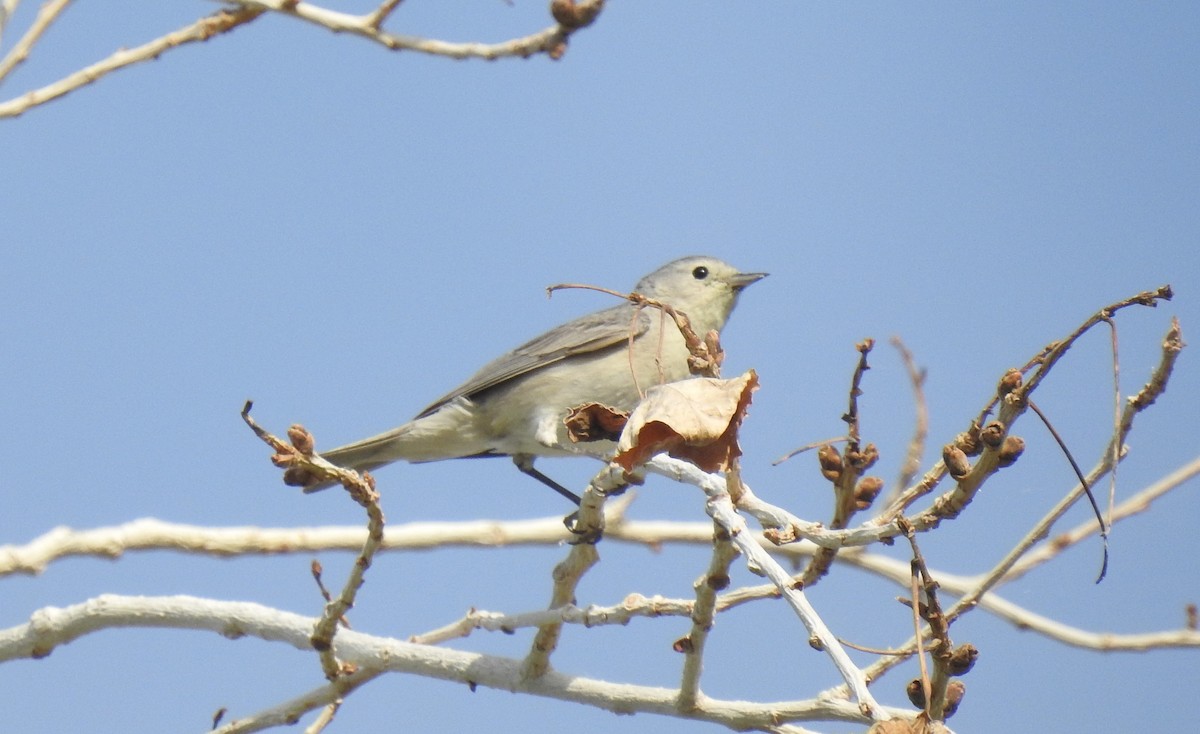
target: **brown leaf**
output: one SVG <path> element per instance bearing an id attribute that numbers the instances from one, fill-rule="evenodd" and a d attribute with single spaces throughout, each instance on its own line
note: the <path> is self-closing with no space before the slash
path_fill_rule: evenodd
<path id="1" fill-rule="evenodd" d="M 617 441 L 629 417 L 627 413 L 602 404 L 593 402 L 582 405 L 572 409 L 564 420 L 567 428 L 568 436 L 573 443 L 603 440 Z"/>
<path id="2" fill-rule="evenodd" d="M 757 374 L 752 370 L 734 379 L 695 378 L 653 387 L 630 416 L 621 436 L 615 461 L 628 471 L 664 451 L 673 457 L 689 461 L 708 472 L 727 470 L 732 460 L 741 455 L 737 440 L 737 432 L 751 399 L 751 395 L 758 387 Z"/>

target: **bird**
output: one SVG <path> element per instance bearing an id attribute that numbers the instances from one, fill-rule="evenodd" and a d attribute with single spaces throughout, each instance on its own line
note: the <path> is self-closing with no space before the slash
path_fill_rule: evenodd
<path id="1" fill-rule="evenodd" d="M 509 456 L 522 472 L 533 476 L 578 504 L 579 498 L 533 467 L 534 459 L 541 456 L 602 455 L 614 445 L 606 441 L 573 445 L 567 437 L 564 419 L 571 408 L 594 402 L 628 412 L 637 404 L 646 387 L 689 377 L 687 345 L 674 322 L 649 309 L 627 302 L 566 322 L 496 358 L 455 389 L 438 399 L 398 428 L 320 453 L 331 464 L 367 472 L 397 461 L 418 463 L 460 458 Z M 688 256 L 666 264 L 638 280 L 633 292 L 662 302 L 685 314 L 698 335 L 723 328 L 742 291 L 768 274 L 760 272 L 743 272 L 713 256 Z M 312 482 L 303 490 L 311 493 L 334 485 L 334 481 Z"/>

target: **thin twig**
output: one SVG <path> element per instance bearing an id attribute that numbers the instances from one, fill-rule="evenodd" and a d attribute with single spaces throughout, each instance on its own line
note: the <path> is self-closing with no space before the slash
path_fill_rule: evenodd
<path id="1" fill-rule="evenodd" d="M 15 12 L 21 0 L 0 0 L 0 43 L 2 43 L 3 35 L 9 21 Z"/>
<path id="2" fill-rule="evenodd" d="M 1065 455 L 1082 487 L 1084 492 L 1090 503 L 1097 521 L 1099 532 L 1102 542 L 1102 565 L 1095 583 L 1102 581 L 1106 575 L 1109 557 L 1108 546 L 1108 528 L 1089 484 L 1078 464 L 1064 441 L 1047 417 L 1030 398 L 1028 403 L 1031 410 L 1038 416 Z M 1118 464 L 1114 462 L 1111 466 L 1110 476 L 1115 476 Z"/>
<path id="3" fill-rule="evenodd" d="M 910 485 L 919 470 L 928 434 L 928 408 L 923 389 L 926 377 L 926 370 L 917 368 L 912 354 L 898 337 L 892 337 L 891 343 L 899 352 L 912 386 L 915 408 L 914 432 L 896 485 L 890 494 L 894 497 Z"/>
<path id="4" fill-rule="evenodd" d="M 1118 521 L 1149 510 L 1154 501 L 1188 481 L 1200 475 L 1200 455 L 1127 498 L 1113 509 L 1109 518 L 1110 527 Z M 1094 535 L 1098 529 L 1097 524 L 1088 520 L 1056 536 L 1050 541 L 1027 553 L 1006 572 L 1001 583 L 1008 584 L 1020 578 L 1033 569 L 1059 556 L 1062 552 Z M 1092 477 L 1101 478 L 1094 473 Z"/>
<path id="5" fill-rule="evenodd" d="M 266 10 L 294 17 L 337 33 L 356 35 L 379 44 L 392 51 L 409 51 L 458 59 L 476 58 L 492 60 L 507 57 L 527 58 L 544 52 L 554 58 L 560 57 L 565 50 L 566 41 L 573 30 L 557 24 L 530 35 L 494 44 L 471 42 L 453 42 L 385 32 L 374 23 L 376 12 L 360 16 L 332 10 L 312 3 L 293 0 L 227 0 L 249 9 Z M 602 5 L 602 2 L 592 2 L 588 5 Z"/>
<path id="6" fill-rule="evenodd" d="M 20 95 L 0 104 L 0 119 L 18 116 L 33 107 L 41 105 L 95 82 L 113 72 L 135 64 L 155 59 L 165 52 L 181 46 L 204 41 L 255 20 L 264 13 L 264 8 L 243 8 L 221 10 L 213 14 L 133 49 L 120 49 L 105 59 L 70 74 L 55 82 Z"/>
<path id="7" fill-rule="evenodd" d="M 934 720 L 945 719 L 947 689 L 950 679 L 947 664 L 952 644 L 949 634 L 949 621 L 942 611 L 937 592 L 939 585 L 932 575 L 917 543 L 915 531 L 909 522 L 903 520 L 902 527 L 912 550 L 910 590 L 912 594 L 911 601 L 918 618 L 927 622 L 934 641 L 929 649 L 934 665 L 933 677 L 928 679 L 921 642 L 921 625 L 916 625 L 917 655 L 921 658 L 922 684 L 925 695 L 925 712 Z M 916 583 L 919 578 L 923 599 L 917 592 Z"/>
<path id="8" fill-rule="evenodd" d="M 574 517 L 573 531 L 578 534 L 579 540 L 573 544 L 565 559 L 556 566 L 553 572 L 554 581 L 549 608 L 553 609 L 574 603 L 578 585 L 587 571 L 599 561 L 596 545 L 604 526 L 603 506 L 607 496 L 615 490 L 626 485 L 627 481 L 619 467 L 610 464 L 595 475 L 582 495 L 579 509 Z M 530 681 L 542 678 L 550 668 L 549 658 L 557 647 L 563 625 L 562 620 L 553 620 L 539 627 L 529 652 L 521 664 L 521 680 Z"/>
<path id="9" fill-rule="evenodd" d="M 1146 291 L 1108 306 L 1095 313 L 1064 339 L 1050 344 L 1021 371 L 1010 370 L 1001 381 L 995 396 L 976 420 L 976 424 L 983 425 L 993 407 L 1000 404 L 996 418 L 984 428 L 985 439 L 989 432 L 996 440 L 990 443 L 985 440 L 983 450 L 967 474 L 959 478 L 955 488 L 939 497 L 923 518 L 913 518 L 919 530 L 924 523 L 934 525 L 942 519 L 954 519 L 969 504 L 987 479 L 1001 467 L 1002 440 L 1017 420 L 1027 409 L 1030 396 L 1075 341 L 1093 327 L 1119 310 L 1134 305 L 1155 306 L 1161 300 L 1168 300 L 1173 295 L 1170 286 L 1164 286 L 1154 291 Z M 893 517 L 880 518 L 890 522 Z"/>
<path id="10" fill-rule="evenodd" d="M 1026 380 L 1018 395 L 1014 396 L 1018 401 L 1034 391 L 1054 366 L 1065 354 L 1078 339 L 1099 323 L 1109 321 L 1117 311 L 1137 305 L 1155 308 L 1160 301 L 1170 301 L 1174 296 L 1172 287 L 1168 284 L 1151 291 L 1145 291 L 1102 308 L 1086 320 L 1064 339 L 1053 342 L 1045 347 L 1019 370 L 1022 375 L 1027 375 L 1031 370 L 1034 374 Z M 994 395 L 975 421 L 982 426 L 1002 396 Z"/>
<path id="11" fill-rule="evenodd" d="M 323 579 L 323 566 L 318 560 L 313 559 L 310 565 L 311 574 L 324 601 L 328 604 L 333 602 L 334 598 L 325 585 Z M 348 629 L 353 628 L 347 617 L 344 614 L 339 620 L 342 626 Z"/>
<path id="12" fill-rule="evenodd" d="M 807 599 L 800 585 L 753 539 L 744 519 L 734 508 L 732 495 L 745 496 L 748 490 L 742 486 L 735 466 L 726 474 L 726 487 L 711 485 L 703 487 L 707 496 L 706 511 L 729 535 L 732 542 L 745 557 L 749 565 L 762 573 L 776 586 L 782 596 L 804 624 L 810 635 L 810 644 L 828 655 L 865 714 L 876 720 L 887 720 L 891 715 L 879 706 L 867 688 L 867 679 L 849 657 Z"/>
<path id="13" fill-rule="evenodd" d="M 331 719 L 339 704 L 349 693 L 384 674 L 387 670 L 363 668 L 354 673 L 339 677 L 336 683 L 330 682 L 303 693 L 299 696 L 246 716 L 240 716 L 221 727 L 212 729 L 211 734 L 245 734 L 294 724 L 304 714 L 319 709 L 323 712 L 321 716 Z"/>
<path id="14" fill-rule="evenodd" d="M 33 47 L 41 38 L 46 31 L 58 18 L 73 0 L 50 0 L 40 8 L 33 22 L 23 35 L 6 55 L 0 61 L 0 83 L 4 80 L 13 70 L 27 59 Z M 9 15 L 9 9 L 5 7 L 2 18 L 6 22 Z"/>
<path id="15" fill-rule="evenodd" d="M 872 443 L 860 447 L 860 424 L 858 399 L 862 394 L 861 384 L 866 371 L 870 369 L 867 359 L 875 343 L 873 339 L 867 338 L 855 346 L 859 356 L 853 375 L 849 393 L 847 413 L 841 417 L 848 424 L 847 441 L 840 458 L 840 466 L 833 478 L 834 500 L 834 511 L 828 527 L 835 529 L 846 529 L 857 510 L 856 489 L 864 472 L 874 464 L 879 454 Z M 801 580 L 805 587 L 811 586 L 827 573 L 837 553 L 838 548 L 824 547 L 814 556 L 801 576 Z"/>
<path id="16" fill-rule="evenodd" d="M 1114 319 L 1109 318 L 1105 320 L 1110 328 L 1113 375 L 1113 436 L 1120 430 L 1121 407 L 1120 368 L 1118 330 Z M 1108 507 L 1109 523 L 1111 526 L 1111 516 L 1116 500 L 1117 475 L 1119 463 L 1116 459 L 1120 448 L 1114 444 L 1110 448 L 1112 455 L 1112 472 L 1110 473 Z"/>
<path id="17" fill-rule="evenodd" d="M 984 597 L 991 589 L 1024 573 L 1036 563 L 1032 559 L 1027 566 L 1017 567 L 1017 562 L 1038 543 L 1046 538 L 1052 525 L 1083 495 L 1082 485 L 1078 485 L 1057 503 L 1004 558 L 967 590 L 946 614 L 948 623 L 965 613 L 989 602 Z M 1173 317 L 1171 326 L 1163 340 L 1161 357 L 1149 380 L 1138 393 L 1129 399 L 1122 413 L 1118 430 L 1111 439 L 1112 445 L 1123 446 L 1137 414 L 1151 405 L 1165 390 L 1175 362 L 1184 345 L 1178 319 Z M 1155 498 L 1200 471 L 1200 466 L 1187 466 L 1176 472 L 1169 478 L 1162 480 L 1162 486 L 1147 489 Z M 865 669 L 864 673 L 874 680 L 888 670 L 900 664 L 903 656 L 892 656 L 878 661 Z M 1090 484 L 1111 469 L 1112 453 L 1106 449 L 1101 461 L 1087 476 Z M 1169 296 L 1168 286 L 1156 293 L 1145 293 L 1140 296 L 1157 297 L 1165 290 Z M 901 649 L 915 650 L 915 640 L 910 639 Z M 1127 305 L 1139 302 L 1137 296 L 1120 303 Z M 1134 514 L 1141 501 L 1131 506 L 1130 514 Z M 1045 550 L 1037 563 L 1044 562 L 1048 557 Z M 1051 354 L 1057 346 L 1052 345 L 1044 354 Z M 919 531 L 921 524 L 919 517 L 914 524 Z M 1102 639 L 1109 640 L 1112 635 L 1103 635 Z"/>
<path id="18" fill-rule="evenodd" d="M 707 572 L 693 584 L 696 596 L 691 616 L 693 623 L 688 635 L 676 643 L 676 650 L 685 654 L 679 697 L 679 708 L 682 713 L 694 708 L 700 694 L 700 678 L 705 647 L 709 633 L 714 623 L 718 600 L 718 592 L 728 586 L 730 577 L 730 566 L 738 555 L 738 551 L 724 530 L 714 522 L 713 550 Z"/>
<path id="19" fill-rule="evenodd" d="M 1165 285 L 1155 290 L 1143 292 L 1105 307 L 1088 319 L 1066 338 L 1057 344 L 1044 356 L 1036 362 L 1037 368 L 1021 388 L 1023 395 L 1027 395 L 1033 392 L 1055 364 L 1080 337 L 1099 323 L 1109 320 L 1118 311 L 1136 305 L 1156 307 L 1160 301 L 1171 300 L 1173 293 L 1170 285 Z"/>
<path id="20" fill-rule="evenodd" d="M 369 27 L 379 29 L 383 23 L 399 5 L 404 0 L 384 0 L 377 8 L 366 16 L 366 22 Z"/>
<path id="21" fill-rule="evenodd" d="M 930 715 L 931 706 L 933 695 L 932 684 L 927 663 L 923 636 L 924 626 L 920 612 L 919 573 L 916 562 L 912 561 L 909 566 L 911 570 L 909 587 L 911 598 L 910 609 L 913 623 L 915 644 L 915 654 L 918 660 L 920 672 L 920 682 L 922 691 L 923 709 L 926 716 Z"/>
<path id="22" fill-rule="evenodd" d="M 351 568 L 341 593 L 331 602 L 327 603 L 320 619 L 314 628 L 312 637 L 313 647 L 320 652 L 324 674 L 331 681 L 347 672 L 333 657 L 333 638 L 347 611 L 353 607 L 355 599 L 365 580 L 365 574 L 383 543 L 385 520 L 379 501 L 378 493 L 374 491 L 373 482 L 367 477 L 370 487 L 363 505 L 368 517 L 368 531 L 367 538 Z"/>
<path id="23" fill-rule="evenodd" d="M 692 327 L 686 313 L 677 310 L 671 304 L 634 292 L 625 293 L 608 288 L 585 284 L 563 283 L 546 287 L 548 297 L 558 290 L 573 289 L 590 290 L 611 295 L 630 302 L 634 307 L 631 314 L 627 340 L 628 364 L 635 388 L 640 396 L 644 397 L 645 393 L 640 385 L 635 367 L 634 350 L 636 338 L 640 335 L 637 329 L 639 315 L 642 309 L 649 307 L 659 310 L 658 342 L 654 353 L 658 374 L 658 383 L 662 385 L 666 380 L 662 357 L 665 346 L 665 317 L 670 317 L 683 338 L 689 352 L 688 367 L 692 374 L 715 378 L 720 377 L 720 366 L 724 358 L 717 339 L 698 335 Z"/>
<path id="24" fill-rule="evenodd" d="M 565 20 L 528 35 L 497 43 L 453 42 L 386 32 L 380 27 L 399 4 L 401 0 L 384 0 L 372 11 L 363 15 L 348 14 L 299 0 L 225 0 L 232 6 L 133 49 L 117 51 L 107 58 L 70 74 L 55 82 L 12 98 L 0 104 L 0 118 L 13 117 L 88 85 L 117 70 L 159 57 L 162 53 L 185 44 L 206 40 L 249 22 L 268 12 L 291 16 L 334 32 L 359 36 L 394 51 L 410 51 L 455 59 L 476 58 L 492 60 L 502 58 L 527 58 L 541 53 L 558 60 L 565 54 L 570 36 L 593 21 L 603 8 L 605 0 L 581 0 L 571 5 L 578 22 Z M 31 48 L 70 0 L 50 0 L 26 34 L 0 63 L 0 81 L 27 57 Z M 17 4 L 15 0 L 5 0 L 0 15 L 0 32 Z"/>
<path id="25" fill-rule="evenodd" d="M 964 597 L 947 613 L 951 620 L 971 609 L 978 598 L 999 583 L 1022 556 L 1038 543 L 1048 537 L 1051 527 L 1084 495 L 1084 484 L 1080 484 L 1067 493 L 1017 544 L 982 580 L 976 590 Z M 1172 319 L 1172 325 L 1163 341 L 1160 361 L 1151 375 L 1150 379 L 1138 394 L 1130 398 L 1122 414 L 1119 432 L 1110 439 L 1114 444 L 1123 447 L 1125 439 L 1131 429 L 1135 416 L 1154 402 L 1158 395 L 1165 391 L 1168 379 L 1183 344 L 1177 319 Z M 1112 454 L 1106 450 L 1099 463 L 1088 475 L 1091 483 L 1111 469 Z"/>
<path id="26" fill-rule="evenodd" d="M 773 467 L 781 464 L 802 453 L 825 446 L 843 442 L 848 440 L 848 436 L 844 435 L 813 442 L 796 448 L 771 462 Z"/>
<path id="27" fill-rule="evenodd" d="M 1010 568 L 1037 543 L 1049 536 L 1051 527 L 1076 503 L 1084 492 L 1082 482 L 1060 500 L 1025 536 L 992 570 L 987 573 L 977 589 L 959 600 L 947 615 L 953 619 L 971 609 L 980 596 L 1007 577 Z M 1183 346 L 1178 319 L 1171 319 L 1171 327 L 1163 340 L 1162 358 L 1144 387 L 1128 401 L 1121 415 L 1120 431 L 1110 440 L 1118 446 L 1124 446 L 1124 441 L 1132 428 L 1134 417 L 1153 404 L 1155 399 L 1166 389 L 1166 383 Z M 1106 450 L 1100 462 L 1090 473 L 1091 483 L 1111 469 L 1112 454 Z"/>
<path id="28" fill-rule="evenodd" d="M 861 383 L 866 371 L 870 369 L 867 358 L 874 346 L 874 339 L 868 338 L 856 345 L 856 349 L 859 353 L 859 359 L 852 377 L 852 382 L 849 394 L 848 412 L 841 418 L 848 424 L 848 443 L 856 448 L 860 437 L 858 398 L 862 395 Z"/>
<path id="29" fill-rule="evenodd" d="M 339 481 L 352 499 L 366 510 L 368 519 L 367 537 L 351 569 L 341 593 L 326 604 L 322 616 L 315 625 L 310 638 L 312 646 L 319 654 L 323 671 L 327 679 L 333 682 L 349 672 L 334 656 L 333 641 L 339 623 L 353 605 L 358 591 L 363 585 L 366 572 L 383 543 L 385 521 L 373 478 L 367 473 L 361 474 L 334 466 L 314 452 L 315 438 L 301 426 L 294 425 L 288 429 L 289 442 L 285 442 L 259 426 L 251 416 L 252 402 L 247 400 L 241 412 L 243 420 L 259 439 L 271 446 L 276 453 L 272 458 L 273 463 L 290 471 L 300 470 Z M 314 573 L 320 585 L 319 567 L 314 567 Z"/>

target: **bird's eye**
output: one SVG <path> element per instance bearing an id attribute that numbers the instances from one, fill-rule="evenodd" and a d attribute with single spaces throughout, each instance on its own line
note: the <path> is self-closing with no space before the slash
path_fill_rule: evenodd
<path id="1" fill-rule="evenodd" d="M 697 266 L 692 272 L 695 279 L 699 280 L 703 280 L 708 276 L 709 272 L 708 268 L 704 266 Z"/>

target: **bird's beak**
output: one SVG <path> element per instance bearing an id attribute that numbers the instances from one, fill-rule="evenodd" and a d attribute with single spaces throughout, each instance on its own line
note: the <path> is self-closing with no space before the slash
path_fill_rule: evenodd
<path id="1" fill-rule="evenodd" d="M 735 291 L 739 291 L 760 280 L 769 274 L 761 271 L 760 273 L 739 273 L 733 276 L 730 280 L 730 284 Z"/>

